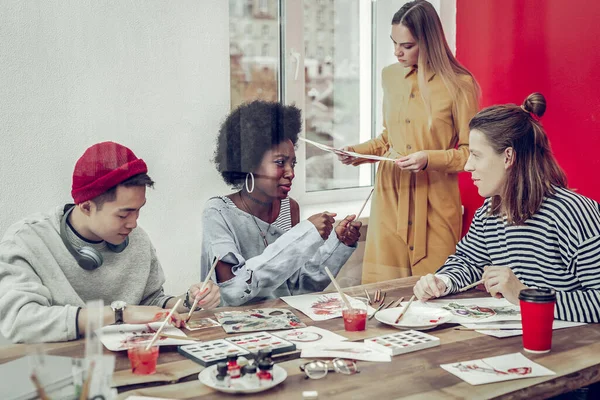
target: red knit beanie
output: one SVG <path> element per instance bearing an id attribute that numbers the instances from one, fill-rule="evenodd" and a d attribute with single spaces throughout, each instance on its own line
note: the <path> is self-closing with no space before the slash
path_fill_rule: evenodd
<path id="1" fill-rule="evenodd" d="M 142 159 L 138 159 L 129 148 L 113 142 L 102 142 L 89 147 L 79 159 L 75 166 L 73 176 L 72 191 L 71 193 L 75 203 L 79 204 L 94 198 L 131 177 L 138 174 L 147 173 L 147 167 L 145 163 Z"/>

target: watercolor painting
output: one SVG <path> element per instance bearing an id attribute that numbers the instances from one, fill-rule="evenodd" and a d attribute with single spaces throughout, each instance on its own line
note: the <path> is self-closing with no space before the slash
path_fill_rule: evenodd
<path id="1" fill-rule="evenodd" d="M 125 324 L 105 326 L 99 330 L 99 336 L 104 346 L 111 351 L 118 351 L 127 350 L 127 340 L 134 336 L 146 335 L 150 337 L 158 330 L 162 322 L 154 322 L 146 324 Z M 195 343 L 195 341 L 174 339 L 171 338 L 159 337 L 156 342 L 159 346 L 172 345 L 181 345 Z M 163 334 L 180 336 L 185 337 L 185 333 L 179 329 L 171 325 L 167 324 L 162 331 Z"/>
<path id="2" fill-rule="evenodd" d="M 343 342 L 339 343 L 330 343 L 302 348 L 301 358 L 341 358 L 366 361 L 379 362 L 386 362 L 391 361 L 391 355 L 377 351 L 368 347 L 363 343 L 353 342 Z"/>
<path id="3" fill-rule="evenodd" d="M 543 376 L 554 375 L 554 372 L 530 360 L 521 353 L 514 353 L 500 356 L 441 365 L 442 368 L 470 384 L 475 385 L 518 379 Z"/>
<path id="4" fill-rule="evenodd" d="M 204 329 L 221 325 L 216 321 L 210 318 L 200 318 L 202 319 L 187 322 L 186 324 L 186 328 L 192 331 L 197 330 Z"/>
<path id="5" fill-rule="evenodd" d="M 285 309 L 267 308 L 262 309 L 253 309 L 242 311 L 227 311 L 215 313 L 215 317 L 224 329 L 226 333 L 233 333 L 248 332 L 302 328 L 306 326 L 296 315 L 289 310 Z"/>
<path id="6" fill-rule="evenodd" d="M 496 316 L 513 316 L 520 315 L 520 310 L 515 308 L 515 306 L 485 307 L 474 304 L 466 305 L 452 302 L 442 308 L 449 311 L 455 315 L 475 319 L 473 320 L 488 318 Z"/>
<path id="7" fill-rule="evenodd" d="M 280 298 L 289 305 L 300 311 L 316 322 L 340 317 L 342 316 L 343 302 L 339 294 L 340 293 L 329 293 L 327 294 L 310 294 L 295 296 L 287 296 Z M 346 295 L 351 304 L 362 305 L 361 301 Z M 368 309 L 368 313 L 371 314 L 376 310 L 369 306 Z"/>
<path id="8" fill-rule="evenodd" d="M 481 298 L 474 298 L 446 300 L 445 299 L 429 301 L 422 305 L 426 307 L 446 310 L 452 314 L 452 318 L 451 322 L 460 324 L 467 323 L 483 322 L 488 323 L 502 321 L 521 321 L 520 307 L 511 303 L 504 298 L 498 299 L 491 297 L 483 297 Z"/>
<path id="9" fill-rule="evenodd" d="M 273 334 L 295 344 L 298 349 L 329 343 L 340 343 L 347 340 L 347 338 L 325 329 L 313 326 L 309 326 L 309 327 L 277 332 Z"/>

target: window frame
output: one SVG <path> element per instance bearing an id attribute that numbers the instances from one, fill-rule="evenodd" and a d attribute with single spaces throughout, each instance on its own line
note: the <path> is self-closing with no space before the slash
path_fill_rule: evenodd
<path id="1" fill-rule="evenodd" d="M 282 92 L 281 101 L 287 104 L 293 104 L 304 111 L 305 107 L 304 46 L 304 16 L 303 1 L 289 0 L 281 0 L 281 13 L 280 17 L 282 33 L 282 63 L 280 81 Z M 359 182 L 370 181 L 370 185 L 348 188 L 306 191 L 306 144 L 300 140 L 297 146 L 296 155 L 299 162 L 295 172 L 294 186 L 290 194 L 301 206 L 312 205 L 360 201 L 366 199 L 372 189 L 374 180 L 374 168 L 369 168 L 367 173 L 360 172 Z M 361 77 L 367 76 L 369 78 L 360 80 L 360 142 L 366 141 L 374 137 L 372 123 L 372 106 L 371 102 L 373 82 L 371 63 L 372 56 L 371 37 L 372 3 L 358 0 L 359 5 L 360 47 L 360 63 Z M 303 136 L 305 124 L 303 112 Z M 293 18 L 287 18 L 286 15 L 293 15 Z"/>

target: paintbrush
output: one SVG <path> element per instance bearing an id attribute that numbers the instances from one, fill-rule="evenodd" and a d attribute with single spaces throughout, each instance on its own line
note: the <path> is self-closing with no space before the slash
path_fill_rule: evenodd
<path id="1" fill-rule="evenodd" d="M 414 295 L 413 295 L 406 306 L 402 311 L 396 320 L 395 319 L 395 324 L 398 324 L 399 322 L 405 314 L 410 306 L 414 300 L 416 296 Z"/>
<path id="2" fill-rule="evenodd" d="M 211 276 L 217 265 L 219 260 L 219 259 L 218 255 L 214 260 L 210 270 L 200 288 L 199 292 L 200 294 L 203 292 L 207 285 L 209 280 L 210 280 Z M 188 322 L 192 315 L 192 314 L 196 308 L 198 301 L 198 297 L 196 297 L 191 308 L 190 309 L 188 315 L 186 319 L 186 322 Z"/>
<path id="3" fill-rule="evenodd" d="M 359 221 L 358 220 L 370 198 L 374 190 L 374 187 L 370 192 L 368 196 L 362 206 L 360 210 L 355 219 L 355 221 Z"/>
<path id="4" fill-rule="evenodd" d="M 482 279 L 476 282 L 466 286 L 462 288 L 457 292 L 461 293 L 459 292 L 464 292 L 483 283 L 485 281 Z"/>
<path id="5" fill-rule="evenodd" d="M 397 307 L 401 304 L 404 299 L 404 297 L 402 297 L 395 302 L 393 304 L 391 308 L 393 308 Z"/>
<path id="6" fill-rule="evenodd" d="M 355 311 L 354 310 L 346 296 L 342 291 L 341 287 L 339 285 L 330 271 L 328 267 L 325 266 L 325 270 L 335 287 L 338 291 L 341 297 L 349 311 L 353 313 Z"/>
<path id="7" fill-rule="evenodd" d="M 182 300 L 182 298 L 178 299 L 175 305 L 170 311 L 165 320 L 161 325 L 154 335 L 152 339 L 148 344 L 146 347 L 146 351 L 149 351 L 152 346 L 158 338 L 162 331 L 166 325 L 170 320 L 173 314 L 180 304 Z"/>
<path id="8" fill-rule="evenodd" d="M 377 312 L 381 310 L 383 308 L 384 304 L 385 303 L 381 303 L 381 304 L 372 315 L 368 318 L 369 320 L 373 318 Z"/>

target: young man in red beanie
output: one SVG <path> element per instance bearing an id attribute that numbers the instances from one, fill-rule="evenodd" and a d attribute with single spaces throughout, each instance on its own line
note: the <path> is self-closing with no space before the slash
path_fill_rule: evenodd
<path id="1" fill-rule="evenodd" d="M 146 202 L 146 187 L 152 187 L 154 182 L 147 174 L 147 167 L 144 161 L 136 157 L 130 149 L 113 142 L 103 142 L 88 148 L 76 164 L 73 176 L 72 195 L 75 204 L 60 206 L 49 213 L 34 215 L 11 226 L 0 243 L 0 329 L 2 334 L 14 342 L 41 342 L 74 340 L 84 335 L 88 315 L 85 305 L 88 300 L 101 299 L 108 305 L 104 309 L 104 324 L 123 323 L 148 323 L 166 314 L 165 310 L 173 307 L 178 299 L 164 294 L 163 287 L 165 277 L 149 237 L 137 224 L 140 210 Z M 220 299 L 218 287 L 211 282 L 201 294 L 199 284 L 192 285 L 183 297 L 185 306 L 179 306 L 178 313 L 187 312 L 196 297 L 201 308 L 212 308 L 218 306 Z M 182 318 L 175 312 L 174 324 L 182 326 Z"/>

